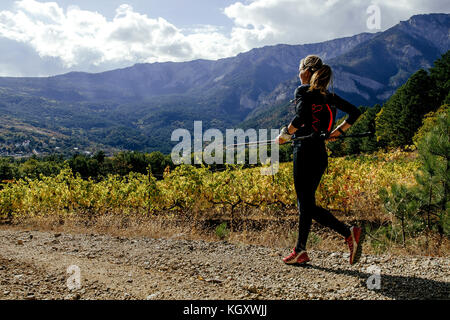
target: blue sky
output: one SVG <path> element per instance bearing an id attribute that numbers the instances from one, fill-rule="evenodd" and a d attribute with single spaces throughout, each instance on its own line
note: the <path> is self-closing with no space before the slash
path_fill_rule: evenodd
<path id="1" fill-rule="evenodd" d="M 289 44 L 313 43 L 361 33 L 382 31 L 415 14 L 436 12 L 450 13 L 450 1 L 446 0 L 243 0 L 163 0 L 54 0 L 1 0 L 0 5 L 0 76 L 45 76 L 75 71 L 99 72 L 145 62 L 182 61 L 197 59 L 218 59 L 236 55 L 254 48 L 282 43 Z M 372 15 L 366 9 L 375 4 L 380 13 L 380 29 L 369 29 L 367 21 Z"/>

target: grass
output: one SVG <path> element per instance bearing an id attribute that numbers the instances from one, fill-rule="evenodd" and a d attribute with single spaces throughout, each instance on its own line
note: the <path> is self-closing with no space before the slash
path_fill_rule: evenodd
<path id="1" fill-rule="evenodd" d="M 298 231 L 297 216 L 289 219 L 267 220 L 261 225 L 244 223 L 232 233 L 229 229 L 227 221 L 212 226 L 207 223 L 201 223 L 190 220 L 178 220 L 159 217 L 149 217 L 134 215 L 125 216 L 113 215 L 102 215 L 88 219 L 75 215 L 68 215 L 64 217 L 49 216 L 36 218 L 16 218 L 8 223 L 0 225 L 1 229 L 9 229 L 88 234 L 93 233 L 132 238 L 144 237 L 153 238 L 174 238 L 190 240 L 221 241 L 226 240 L 232 243 L 250 244 L 290 250 L 296 244 Z M 425 237 L 421 235 L 409 239 L 404 248 L 401 240 L 391 236 L 389 227 L 385 226 L 374 227 L 366 223 L 365 227 L 367 234 L 363 254 L 425 255 Z M 340 235 L 314 222 L 308 240 L 308 250 L 317 250 L 331 252 L 347 252 L 347 246 Z M 430 247 L 436 248 L 429 253 L 434 256 L 447 256 L 450 251 L 450 242 L 447 238 L 441 239 L 436 235 L 432 235 L 430 242 Z M 343 217 L 338 218 L 348 224 L 363 224 L 366 222 L 353 220 Z M 438 246 L 440 239 L 442 243 Z"/>

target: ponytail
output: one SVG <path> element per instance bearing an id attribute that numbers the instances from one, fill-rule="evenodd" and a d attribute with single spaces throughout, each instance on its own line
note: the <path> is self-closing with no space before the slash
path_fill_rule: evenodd
<path id="1" fill-rule="evenodd" d="M 321 58 L 316 55 L 309 55 L 300 61 L 299 70 L 309 70 L 312 75 L 310 81 L 310 87 L 308 91 L 319 90 L 321 94 L 326 94 L 328 86 L 332 80 L 332 72 L 331 67 L 327 65 L 322 62 Z"/>
<path id="2" fill-rule="evenodd" d="M 314 72 L 311 78 L 309 91 L 318 90 L 319 90 L 321 94 L 325 95 L 326 93 L 332 77 L 332 70 L 330 66 L 325 64 L 323 64 L 318 70 Z"/>

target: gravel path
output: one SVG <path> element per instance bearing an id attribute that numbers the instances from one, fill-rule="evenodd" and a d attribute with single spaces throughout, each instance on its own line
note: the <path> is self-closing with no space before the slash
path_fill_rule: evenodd
<path id="1" fill-rule="evenodd" d="M 360 262 L 352 267 L 348 263 L 348 254 L 336 252 L 310 251 L 311 261 L 307 266 L 285 266 L 280 258 L 289 253 L 290 248 L 271 248 L 251 245 L 172 239 L 125 238 L 91 234 L 58 234 L 34 231 L 7 230 L 0 230 L 0 299 L 188 299 L 406 299 L 450 299 L 450 258 L 369 256 L 363 256 Z M 66 281 L 73 276 L 66 270 L 73 265 L 79 266 L 81 288 L 69 290 Z M 376 286 L 378 282 L 374 270 L 380 270 L 380 288 L 368 289 L 367 281 Z"/>

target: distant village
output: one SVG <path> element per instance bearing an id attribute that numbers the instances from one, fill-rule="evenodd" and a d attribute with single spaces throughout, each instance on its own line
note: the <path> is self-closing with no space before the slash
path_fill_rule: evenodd
<path id="1" fill-rule="evenodd" d="M 27 158 L 34 156 L 44 156 L 52 154 L 82 154 L 86 156 L 92 156 L 93 152 L 91 151 L 83 150 L 79 147 L 68 148 L 64 148 L 57 146 L 48 146 L 45 151 L 37 148 L 31 148 L 30 143 L 31 145 L 31 140 L 26 140 L 22 142 L 17 142 L 12 145 L 10 144 L 6 145 L 0 143 L 0 157 L 12 157 L 16 159 Z M 109 157 L 114 155 L 112 153 L 105 152 L 105 156 Z M 51 137 L 52 142 L 56 142 L 56 138 Z"/>

